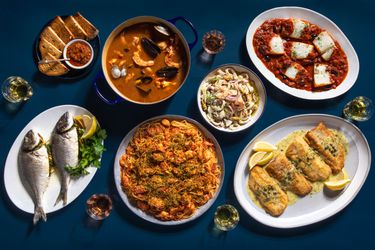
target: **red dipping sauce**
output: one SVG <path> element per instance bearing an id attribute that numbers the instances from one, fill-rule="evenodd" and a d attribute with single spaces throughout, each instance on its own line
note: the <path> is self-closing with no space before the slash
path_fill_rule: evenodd
<path id="1" fill-rule="evenodd" d="M 69 61 L 73 66 L 77 66 L 78 67 L 86 65 L 90 60 L 92 56 L 92 51 L 89 45 L 81 41 L 78 41 L 73 43 L 67 48 L 66 57 L 70 59 Z"/>

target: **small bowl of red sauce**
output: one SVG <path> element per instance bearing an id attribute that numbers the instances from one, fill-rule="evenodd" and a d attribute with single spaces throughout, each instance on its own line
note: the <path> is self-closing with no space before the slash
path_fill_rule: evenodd
<path id="1" fill-rule="evenodd" d="M 69 42 L 68 42 L 64 48 L 63 52 L 63 56 L 66 60 L 67 58 L 66 64 L 70 67 L 74 69 L 82 69 L 88 66 L 92 61 L 94 56 L 94 52 L 92 46 L 86 41 L 82 39 L 74 39 Z"/>

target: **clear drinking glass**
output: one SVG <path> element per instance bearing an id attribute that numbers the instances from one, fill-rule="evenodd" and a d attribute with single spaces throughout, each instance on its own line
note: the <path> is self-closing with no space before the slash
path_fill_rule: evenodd
<path id="1" fill-rule="evenodd" d="M 225 37 L 222 32 L 221 32 L 217 30 L 212 30 L 210 31 L 205 33 L 202 40 L 202 44 L 205 51 L 209 54 L 216 54 L 220 52 L 224 49 L 226 40 L 225 41 Z"/>
<path id="2" fill-rule="evenodd" d="M 112 209 L 112 201 L 110 197 L 108 195 L 104 194 L 93 194 L 87 201 L 86 203 L 87 207 L 86 211 L 90 217 L 96 220 L 102 220 L 108 217 L 109 216 Z"/>
<path id="3" fill-rule="evenodd" d="M 217 208 L 215 212 L 214 219 L 215 226 L 219 229 L 223 231 L 228 231 L 234 229 L 237 225 L 240 219 L 239 214 L 236 208 L 233 206 L 229 204 L 225 204 L 218 207 Z"/>
<path id="4" fill-rule="evenodd" d="M 28 100 L 33 94 L 33 90 L 31 86 L 26 80 L 21 77 L 17 76 L 9 76 L 3 83 L 1 89 L 3 95 L 6 100 L 13 103 L 17 103 Z"/>
<path id="5" fill-rule="evenodd" d="M 374 107 L 372 101 L 368 98 L 364 96 L 358 96 L 351 101 L 346 104 L 343 110 L 343 113 L 346 119 L 358 121 L 364 121 L 369 120 L 372 116 L 374 111 Z"/>

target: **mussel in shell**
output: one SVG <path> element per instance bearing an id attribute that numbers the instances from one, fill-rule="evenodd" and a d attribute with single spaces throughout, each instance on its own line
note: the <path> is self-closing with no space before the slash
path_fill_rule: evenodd
<path id="1" fill-rule="evenodd" d="M 157 71 L 156 70 L 156 75 L 159 77 L 163 77 L 167 79 L 170 79 L 176 76 L 178 72 L 178 68 L 174 67 L 171 67 L 167 66 L 162 68 Z"/>
<path id="2" fill-rule="evenodd" d="M 142 47 L 147 54 L 153 59 L 161 52 L 161 50 L 157 44 L 150 39 L 144 37 L 141 39 L 141 43 Z"/>
<path id="3" fill-rule="evenodd" d="M 153 78 L 148 76 L 143 76 L 138 78 L 137 78 L 135 82 L 136 85 L 144 84 L 148 84 L 152 82 Z"/>
<path id="4" fill-rule="evenodd" d="M 153 80 L 153 78 L 148 76 L 144 76 L 137 78 L 135 81 L 136 87 L 143 95 L 147 95 L 151 92 L 151 88 L 150 84 Z"/>
<path id="5" fill-rule="evenodd" d="M 155 30 L 156 30 L 161 34 L 163 34 L 165 36 L 170 36 L 170 33 L 166 27 L 160 25 L 156 25 L 154 26 Z"/>

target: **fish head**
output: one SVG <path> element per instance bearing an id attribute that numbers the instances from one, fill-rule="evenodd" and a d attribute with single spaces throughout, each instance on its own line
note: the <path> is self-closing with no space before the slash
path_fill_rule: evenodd
<path id="1" fill-rule="evenodd" d="M 69 112 L 65 112 L 60 118 L 57 123 L 56 126 L 56 132 L 59 133 L 63 133 L 67 131 L 72 128 L 73 124 L 74 126 L 74 122 L 73 115 Z"/>
<path id="2" fill-rule="evenodd" d="M 22 148 L 26 151 L 31 151 L 36 147 L 38 146 L 41 141 L 40 135 L 34 130 L 32 129 L 28 131 L 25 136 L 22 144 Z"/>

